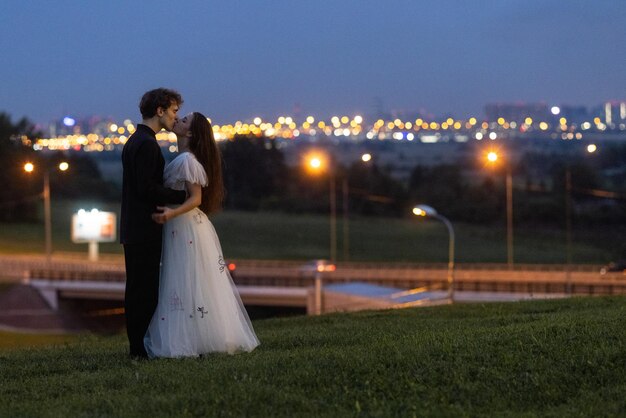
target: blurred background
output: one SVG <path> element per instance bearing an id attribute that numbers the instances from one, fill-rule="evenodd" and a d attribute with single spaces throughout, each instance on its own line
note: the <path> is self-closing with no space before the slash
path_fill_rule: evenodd
<path id="1" fill-rule="evenodd" d="M 625 38 L 626 3 L 619 1 L 488 1 L 476 3 L 449 0 L 425 4 L 407 1 L 275 2 L 268 4 L 244 0 L 226 3 L 143 1 L 78 5 L 73 2 L 8 2 L 0 19 L 0 43 L 5 59 L 0 71 L 0 253 L 82 253 L 87 257 L 87 244 L 71 241 L 71 217 L 81 209 L 119 213 L 121 194 L 121 149 L 140 121 L 138 102 L 144 91 L 161 86 L 178 90 L 185 100 L 180 115 L 197 110 L 209 116 L 223 155 L 227 196 L 223 212 L 213 218 L 228 258 L 298 260 L 446 262 L 448 235 L 443 224 L 418 218 L 411 210 L 417 203 L 430 205 L 456 225 L 458 261 L 478 263 L 562 263 L 603 264 L 625 258 L 626 163 L 626 49 L 621 46 Z M 176 135 L 162 131 L 158 137 L 167 161 L 177 156 Z M 100 253 L 122 254 L 121 244 L 100 243 Z"/>

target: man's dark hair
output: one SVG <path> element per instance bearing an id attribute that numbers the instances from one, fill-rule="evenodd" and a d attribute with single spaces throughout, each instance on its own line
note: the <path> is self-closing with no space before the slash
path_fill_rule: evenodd
<path id="1" fill-rule="evenodd" d="M 158 107 L 159 108 L 167 109 L 174 103 L 180 106 L 183 102 L 181 95 L 177 92 L 173 90 L 164 88 L 158 88 L 146 92 L 142 97 L 139 106 L 141 114 L 144 119 L 148 119 L 156 115 Z"/>

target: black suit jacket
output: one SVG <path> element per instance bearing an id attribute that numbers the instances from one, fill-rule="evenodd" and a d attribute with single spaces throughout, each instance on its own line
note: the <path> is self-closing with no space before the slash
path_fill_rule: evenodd
<path id="1" fill-rule="evenodd" d="M 165 162 L 156 138 L 155 132 L 146 125 L 139 124 L 136 131 L 128 140 L 124 146 L 122 154 L 123 170 L 123 189 L 120 226 L 120 240 L 122 244 L 136 244 L 151 243 L 156 244 L 161 242 L 162 226 L 151 219 L 152 213 L 156 212 L 156 205 L 179 204 L 185 201 L 187 192 L 170 189 L 163 186 L 163 173 Z"/>

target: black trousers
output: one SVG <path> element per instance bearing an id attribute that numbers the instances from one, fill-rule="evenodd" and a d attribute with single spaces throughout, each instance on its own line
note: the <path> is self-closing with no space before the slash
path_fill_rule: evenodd
<path id="1" fill-rule="evenodd" d="M 130 349 L 130 355 L 143 357 L 147 356 L 143 341 L 144 337 L 157 306 L 159 285 L 161 249 L 161 242 L 146 244 L 124 244 L 126 275 L 125 302 L 125 312 L 126 326 Z"/>

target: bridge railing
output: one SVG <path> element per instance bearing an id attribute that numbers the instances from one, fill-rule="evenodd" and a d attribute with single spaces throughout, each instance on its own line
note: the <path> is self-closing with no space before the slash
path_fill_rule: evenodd
<path id="1" fill-rule="evenodd" d="M 11 278 L 16 281 L 31 278 L 51 280 L 120 282 L 125 281 L 125 270 L 123 256 L 116 255 L 94 262 L 72 256 L 55 256 L 49 264 L 43 256 L 15 255 L 0 255 L 0 277 Z M 485 286 L 490 282 L 529 283 L 553 283 L 567 281 L 588 281 L 617 282 L 626 281 L 626 276 L 619 273 L 600 275 L 600 266 L 588 265 L 519 264 L 510 270 L 506 264 L 462 263 L 456 266 L 455 273 L 457 284 L 462 288 L 464 282 L 472 282 L 475 288 L 479 288 L 478 282 Z M 323 273 L 325 283 L 338 283 L 358 280 L 402 288 L 409 288 L 440 285 L 446 278 L 447 265 L 443 263 L 399 263 L 377 262 L 341 262 L 336 264 L 336 270 L 329 273 Z M 235 283 L 242 285 L 253 285 L 295 287 L 311 286 L 311 275 L 305 268 L 307 262 L 296 260 L 254 260 L 234 259 L 227 262 L 236 266 L 232 273 Z"/>

